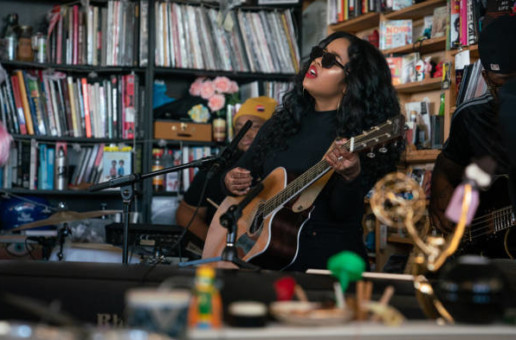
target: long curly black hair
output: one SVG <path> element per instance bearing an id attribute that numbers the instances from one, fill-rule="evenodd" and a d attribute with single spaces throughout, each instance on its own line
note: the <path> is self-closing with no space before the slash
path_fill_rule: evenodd
<path id="1" fill-rule="evenodd" d="M 347 39 L 350 43 L 348 50 L 349 61 L 345 66 L 346 75 L 343 80 L 346 85 L 346 91 L 337 110 L 337 124 L 336 131 L 338 136 L 348 138 L 359 134 L 375 125 L 381 124 L 389 118 L 400 114 L 400 107 L 396 92 L 392 85 L 391 74 L 387 63 L 381 52 L 368 42 L 346 32 L 335 32 L 321 41 L 318 46 L 324 48 L 333 41 L 337 39 Z M 299 73 L 295 76 L 293 88 L 284 95 L 282 105 L 278 107 L 264 133 L 266 137 L 266 142 L 259 143 L 254 158 L 255 165 L 262 164 L 265 157 L 275 150 L 282 150 L 285 146 L 285 140 L 298 132 L 304 115 L 314 112 L 315 101 L 313 97 L 303 89 L 303 80 L 312 60 L 308 60 L 302 67 Z M 395 170 L 395 166 L 405 145 L 399 141 L 397 145 L 391 146 L 390 151 L 385 154 L 376 153 L 374 160 L 361 155 L 362 176 L 368 186 L 372 186 L 377 179 L 388 172 Z"/>

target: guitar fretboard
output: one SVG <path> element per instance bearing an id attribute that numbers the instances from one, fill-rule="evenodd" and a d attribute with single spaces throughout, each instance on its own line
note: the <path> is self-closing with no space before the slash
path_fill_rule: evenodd
<path id="1" fill-rule="evenodd" d="M 327 162 L 323 159 L 310 168 L 301 175 L 291 182 L 281 191 L 264 203 L 262 210 L 263 216 L 267 216 L 279 207 L 283 205 L 307 187 L 327 173 L 331 168 Z M 385 123 L 379 126 L 374 127 L 368 131 L 360 135 L 350 139 L 340 146 L 349 151 L 355 152 L 374 147 L 379 144 L 384 143 L 400 136 L 403 130 L 404 117 L 400 115 L 389 120 Z"/>
<path id="2" fill-rule="evenodd" d="M 489 213 L 475 218 L 472 221 L 470 228 L 467 229 L 463 236 L 463 241 L 467 242 L 475 239 L 481 237 L 503 231 L 513 226 L 514 224 L 514 216 L 511 205 L 500 209 L 495 210 Z"/>
<path id="3" fill-rule="evenodd" d="M 321 177 L 329 171 L 331 167 L 323 160 L 321 160 L 301 175 L 294 180 L 283 190 L 270 199 L 265 203 L 263 208 L 264 216 L 266 216 L 274 211 L 278 207 L 282 205 L 293 197 L 309 185 Z"/>

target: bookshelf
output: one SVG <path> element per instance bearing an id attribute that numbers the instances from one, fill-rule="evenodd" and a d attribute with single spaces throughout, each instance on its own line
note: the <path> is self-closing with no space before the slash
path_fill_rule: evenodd
<path id="1" fill-rule="evenodd" d="M 390 49 L 387 49 L 382 51 L 385 55 L 394 54 L 405 54 L 413 52 L 419 52 L 422 54 L 426 54 L 434 52 L 444 51 L 446 47 L 446 37 L 439 37 L 425 40 L 408 45 Z"/>
<path id="2" fill-rule="evenodd" d="M 424 17 L 433 14 L 435 8 L 446 6 L 447 0 L 427 0 L 396 11 L 386 12 L 370 12 L 351 19 L 336 23 L 328 26 L 328 32 L 346 30 L 354 33 L 360 36 L 364 32 L 368 32 L 374 29 L 379 29 L 380 22 L 387 20 L 405 20 L 409 19 L 413 21 L 415 25 L 421 25 Z M 451 117 L 453 95 L 449 89 L 441 90 L 441 78 L 427 78 L 421 81 L 411 82 L 395 86 L 399 97 L 403 112 L 405 111 L 404 104 L 410 102 L 420 101 L 424 99 L 429 99 L 431 103 L 430 109 L 433 115 L 439 113 L 440 97 L 443 92 L 445 96 L 444 140 L 448 135 Z M 446 61 L 451 62 L 453 58 L 449 51 L 446 50 L 446 36 L 424 40 L 403 46 L 382 50 L 385 56 L 404 55 L 414 52 L 419 52 L 421 58 L 426 57 L 431 57 L 436 64 L 441 61 Z"/>
<path id="3" fill-rule="evenodd" d="M 328 32 L 341 31 L 348 31 L 365 38 L 375 29 L 379 31 L 380 23 L 387 20 L 412 20 L 414 26 L 422 25 L 425 17 L 433 14 L 435 9 L 447 5 L 447 0 L 427 0 L 396 11 L 384 12 L 370 12 L 347 20 L 328 25 Z M 445 95 L 444 110 L 444 140 L 447 138 L 455 99 L 453 91 L 453 82 L 450 89 L 442 89 L 442 77 L 436 77 L 395 85 L 403 112 L 405 113 L 405 103 L 427 100 L 431 103 L 429 108 L 432 115 L 438 115 L 441 101 L 441 94 Z M 402 46 L 381 50 L 386 57 L 407 55 L 413 52 L 419 52 L 420 58 L 431 57 L 436 64 L 441 61 L 453 63 L 453 52 L 447 49 L 447 40 L 446 35 L 420 41 Z M 376 221 L 376 252 L 375 261 L 377 270 L 381 270 L 391 254 L 406 254 L 412 246 L 410 240 L 404 236 L 398 235 Z M 409 168 L 423 166 L 433 163 L 441 151 L 437 149 L 424 149 L 418 150 L 413 146 L 407 149 L 403 155 L 400 164 L 400 168 Z"/>
<path id="4" fill-rule="evenodd" d="M 424 163 L 428 163 L 435 162 L 436 158 L 440 154 L 440 150 L 436 149 L 428 149 L 426 150 L 411 150 L 404 153 L 402 157 L 402 162 L 408 164 Z"/>
<path id="5" fill-rule="evenodd" d="M 440 90 L 441 86 L 441 78 L 428 78 L 430 79 L 425 79 L 421 81 L 413 82 L 408 83 L 394 86 L 399 94 L 412 94 L 430 91 Z"/>
<path id="6" fill-rule="evenodd" d="M 354 18 L 331 25 L 328 28 L 329 32 L 342 31 L 346 31 L 352 33 L 356 33 L 377 26 L 380 18 L 380 13 L 376 12 L 370 12 Z"/>
<path id="7" fill-rule="evenodd" d="M 173 4 L 182 7 L 183 13 L 213 11 L 218 9 L 218 2 L 208 3 L 155 0 L 129 0 L 128 13 L 135 9 L 135 15 L 124 19 L 116 26 L 114 21 L 108 30 L 100 18 L 104 15 L 110 20 L 107 13 L 120 5 L 119 1 L 93 0 L 89 4 L 98 11 L 97 32 L 107 32 L 110 38 L 105 40 L 97 52 L 89 46 L 90 33 L 95 32 L 95 24 L 92 32 L 88 32 L 88 24 L 84 25 L 84 47 L 67 46 L 62 40 L 61 62 L 57 60 L 57 52 L 50 52 L 51 57 L 44 63 L 20 61 L 2 61 L 3 66 L 9 74 L 17 69 L 26 72 L 59 72 L 76 79 L 108 79 L 132 74 L 136 76 L 137 115 L 134 134 L 131 138 L 101 136 L 69 135 L 28 135 L 20 133 L 12 133 L 16 143 L 32 143 L 52 145 L 59 142 L 67 143 L 70 150 L 104 144 L 119 144 L 130 145 L 133 149 L 132 171 L 145 173 L 152 171 L 152 151 L 155 147 L 176 149 L 202 147 L 218 148 L 223 144 L 212 142 L 193 142 L 174 140 L 158 140 L 154 138 L 153 84 L 155 80 L 164 80 L 175 93 L 186 92 L 188 84 L 198 77 L 226 76 L 240 85 L 258 81 L 268 81 L 289 82 L 298 66 L 293 62 L 291 67 L 285 67 L 285 60 L 274 59 L 274 66 L 263 61 L 263 57 L 272 58 L 270 54 L 250 57 L 260 66 L 253 69 L 230 67 L 230 69 L 209 66 L 206 58 L 203 65 L 163 63 L 160 54 L 163 49 L 163 31 L 156 27 L 167 21 L 166 30 L 171 32 L 175 30 L 172 17 L 163 16 L 162 9 L 171 9 Z M 65 200 L 84 203 L 81 209 L 99 210 L 98 203 L 108 201 L 108 209 L 121 209 L 121 202 L 119 190 L 90 193 L 86 187 L 77 186 L 72 190 L 33 190 L 16 186 L 11 188 L 0 189 L 20 196 L 31 195 L 47 197 L 55 202 Z M 244 13 L 256 25 L 263 24 L 263 20 L 278 15 L 274 22 L 283 22 L 278 17 L 291 25 L 274 26 L 278 33 L 291 34 L 290 43 L 299 46 L 301 33 L 301 3 L 295 5 L 257 6 L 243 5 L 234 9 L 236 19 L 238 13 Z M 0 1 L 0 12 L 5 13 L 19 13 L 19 25 L 31 25 L 36 32 L 40 23 L 55 5 L 72 8 L 75 4 L 82 11 L 81 3 L 62 0 L 30 0 L 16 1 Z M 143 223 L 151 223 L 153 197 L 177 197 L 178 193 L 162 192 L 154 193 L 152 189 L 152 179 L 147 179 L 139 186 L 136 207 L 143 218 Z M 202 36 L 187 36 L 203 30 L 202 21 L 191 20 L 190 29 L 184 31 L 184 40 L 189 44 Z M 272 25 L 268 31 L 264 28 L 261 37 L 251 36 L 257 45 L 271 40 Z M 109 51 L 129 44 L 133 46 L 125 56 L 111 57 Z M 189 47 L 189 57 L 197 54 L 204 58 L 215 57 L 218 51 L 206 56 L 205 43 L 199 52 Z M 294 53 L 291 45 L 288 51 L 283 50 L 284 58 L 295 58 L 289 54 Z M 88 11 L 84 11 L 84 21 L 88 23 Z M 73 37 L 75 26 L 66 33 Z M 73 59 L 77 52 L 81 55 L 83 59 Z M 231 49 L 242 57 L 242 50 Z M 125 41 L 117 40 L 123 32 Z M 117 47 L 107 45 L 111 39 Z M 60 45 L 56 42 L 48 41 L 55 47 Z M 72 55 L 70 60 L 66 53 L 68 49 Z M 170 39 L 170 54 L 174 46 Z M 146 17 L 142 15 L 145 3 Z M 274 37 L 274 41 L 287 40 Z M 146 55 L 142 58 L 141 51 L 146 51 Z M 94 66 L 91 58 L 97 59 Z"/>
<path id="8" fill-rule="evenodd" d="M 416 20 L 421 18 L 425 16 L 433 14 L 433 10 L 437 7 L 441 6 L 446 5 L 446 0 L 427 0 L 417 4 L 395 11 L 385 14 L 385 18 L 388 20 L 409 19 Z"/>

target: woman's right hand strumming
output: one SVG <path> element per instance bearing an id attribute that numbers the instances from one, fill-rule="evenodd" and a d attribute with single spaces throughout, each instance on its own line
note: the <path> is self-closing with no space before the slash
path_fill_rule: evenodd
<path id="1" fill-rule="evenodd" d="M 243 168 L 236 167 L 228 172 L 224 178 L 224 182 L 227 190 L 234 195 L 240 196 L 247 194 L 250 188 L 253 179 L 251 175 L 250 171 Z"/>

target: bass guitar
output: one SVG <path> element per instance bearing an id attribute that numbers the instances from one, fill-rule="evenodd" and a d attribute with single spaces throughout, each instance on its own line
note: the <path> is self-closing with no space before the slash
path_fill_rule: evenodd
<path id="1" fill-rule="evenodd" d="M 237 221 L 235 244 L 238 257 L 243 260 L 261 267 L 278 270 L 288 267 L 297 257 L 299 238 L 303 226 L 308 219 L 313 208 L 312 204 L 318 192 L 313 196 L 311 201 L 304 200 L 303 192 L 309 192 L 318 186 L 323 186 L 334 171 L 323 159 L 299 176 L 290 182 L 285 169 L 281 167 L 275 169 L 262 181 L 263 189 L 242 211 L 242 217 Z M 342 146 L 351 152 L 370 150 L 379 145 L 378 151 L 383 153 L 387 152 L 386 143 L 402 137 L 404 130 L 404 116 L 400 115 L 390 119 L 386 122 L 350 139 Z M 226 235 L 228 230 L 220 225 L 220 217 L 232 206 L 243 200 L 245 196 L 236 197 L 228 196 L 219 206 L 210 225 L 201 258 L 210 258 L 220 256 L 226 245 Z"/>
<path id="2" fill-rule="evenodd" d="M 501 176 L 496 179 L 491 187 L 488 191 L 480 193 L 480 204 L 474 219 L 472 221 L 470 226 L 466 228 L 460 245 L 457 251 L 458 254 L 482 254 L 494 258 L 501 258 L 508 257 L 513 259 L 516 254 L 516 236 L 512 228 L 515 224 L 515 218 L 508 191 L 508 182 L 506 176 Z"/>

